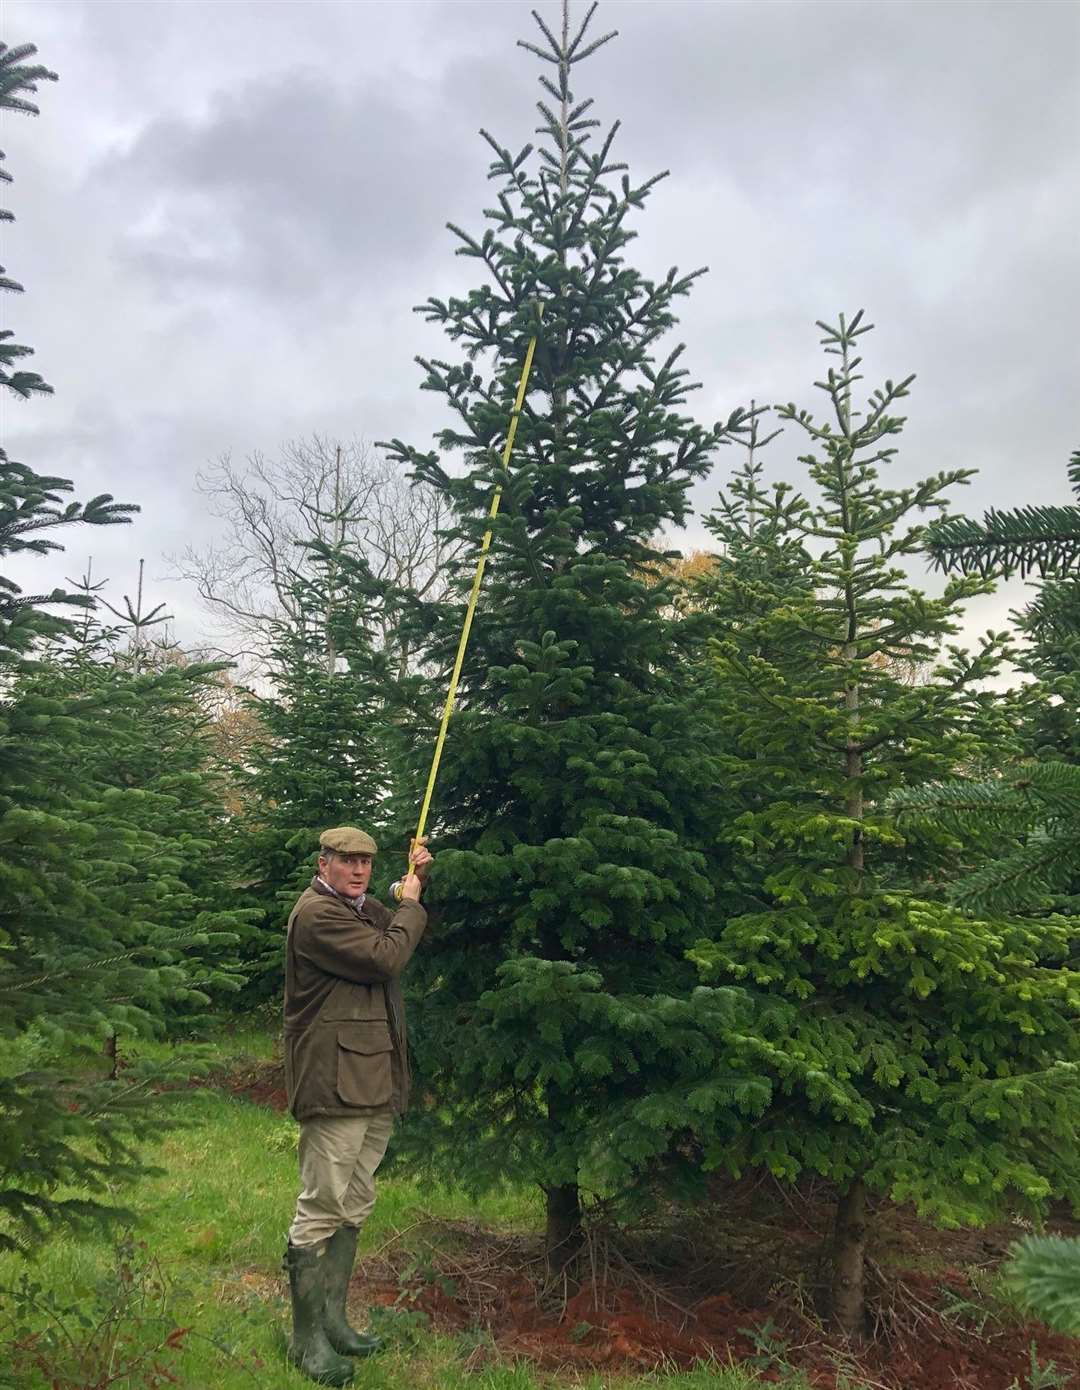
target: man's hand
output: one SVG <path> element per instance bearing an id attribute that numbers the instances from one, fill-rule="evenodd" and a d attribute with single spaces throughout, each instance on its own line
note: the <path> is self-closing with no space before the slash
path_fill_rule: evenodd
<path id="1" fill-rule="evenodd" d="M 417 840 L 413 840 L 410 852 L 410 870 L 395 886 L 395 896 L 400 901 L 419 901 L 420 895 L 429 874 L 433 858 L 427 848 L 427 836 Z"/>
<path id="2" fill-rule="evenodd" d="M 400 898 L 402 902 L 407 901 L 418 902 L 423 884 L 421 880 L 415 873 L 408 873 L 400 882 Z"/>
<path id="3" fill-rule="evenodd" d="M 425 884 L 428 877 L 433 858 L 427 848 L 428 837 L 413 841 L 410 855 L 411 873 L 408 877 L 415 876 L 420 880 L 421 885 Z"/>

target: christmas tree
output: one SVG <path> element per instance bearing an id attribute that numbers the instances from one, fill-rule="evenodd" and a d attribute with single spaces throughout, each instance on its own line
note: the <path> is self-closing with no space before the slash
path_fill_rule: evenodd
<path id="1" fill-rule="evenodd" d="M 413 966 L 419 1069 L 440 1106 L 423 1117 L 417 1149 L 477 1188 L 509 1177 L 539 1183 L 546 1195 L 548 1268 L 560 1272 L 581 1241 L 582 1187 L 595 1191 L 632 1176 L 687 1127 L 686 1086 L 696 1079 L 702 1109 L 749 1103 L 738 1082 L 720 1076 L 708 1038 L 739 1004 L 719 991 L 692 1024 L 686 949 L 707 927 L 718 866 L 701 849 L 714 842 L 723 812 L 701 690 L 681 675 L 699 634 L 672 616 L 673 582 L 655 582 L 667 559 L 654 539 L 662 527 L 685 521 L 690 484 L 706 474 L 727 427 L 700 425 L 685 413 L 691 382 L 679 346 L 658 347 L 701 271 L 649 279 L 628 261 L 634 223 L 663 176 L 636 183 L 614 154 L 618 122 L 602 134 L 590 100 L 572 90 L 571 77 L 614 36 L 591 36 L 594 5 L 574 28 L 565 4 L 559 33 L 536 15 L 540 38 L 521 45 L 542 64 L 539 141 L 512 152 L 487 133 L 495 193 L 483 233 L 452 227 L 460 253 L 484 278 L 465 297 L 429 301 L 419 310 L 459 348 L 455 361 L 425 359 L 423 388 L 443 396 L 453 419 L 430 453 L 394 440 L 392 451 L 451 501 L 458 534 L 476 555 L 494 486 L 503 487 L 484 596 L 476 615 L 437 793 L 432 830 L 439 854 L 433 889 L 439 924 Z M 512 465 L 504 472 L 499 458 L 526 344 L 535 333 L 538 344 Z M 437 614 L 427 650 L 432 664 L 447 670 L 463 617 L 460 601 Z M 462 599 L 473 574 L 463 565 L 458 578 Z"/>
<path id="2" fill-rule="evenodd" d="M 1053 1192 L 1080 1198 L 1080 1162 L 1070 1115 L 1075 1104 L 1080 976 L 1068 967 L 1070 936 L 1063 922 L 1028 923 L 1001 916 L 979 921 L 945 901 L 944 888 L 965 847 L 939 827 L 920 826 L 900 837 L 886 803 L 895 788 L 933 783 L 981 760 L 1012 730 L 984 685 L 1006 647 L 990 633 L 973 655 L 950 643 L 965 599 L 988 588 L 981 578 L 953 578 L 938 599 L 914 589 L 902 564 L 922 547 L 924 511 L 942 506 L 963 472 L 944 473 L 907 487 L 889 487 L 880 475 L 892 465 L 904 419 L 895 412 L 913 380 L 888 381 L 858 409 L 859 340 L 869 329 L 860 315 L 823 328 L 826 351 L 839 359 L 819 383 L 829 405 L 826 420 L 788 404 L 778 415 L 809 438 L 804 460 L 816 498 L 775 497 L 751 527 L 747 485 L 723 497 L 716 524 L 729 549 L 716 579 L 722 612 L 734 613 L 742 574 L 758 575 L 742 617 L 729 623 L 720 661 L 730 754 L 723 778 L 746 806 L 730 833 L 741 859 L 736 887 L 746 906 L 693 952 L 706 980 L 750 983 L 762 1001 L 756 1036 L 746 1044 L 773 1087 L 769 1103 L 754 1125 L 710 1145 L 705 1162 L 737 1171 L 758 1164 L 787 1179 L 818 1172 L 838 1189 L 831 1298 L 834 1321 L 852 1337 L 863 1331 L 865 1250 L 873 1194 L 914 1202 L 925 1216 L 949 1223 L 977 1222 L 1018 1204 L 1036 1208 Z M 795 557 L 800 578 L 784 585 L 784 564 Z"/>

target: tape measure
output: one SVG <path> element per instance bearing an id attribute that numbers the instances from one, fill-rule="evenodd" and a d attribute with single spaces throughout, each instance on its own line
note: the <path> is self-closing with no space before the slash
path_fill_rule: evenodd
<path id="1" fill-rule="evenodd" d="M 451 677 L 416 830 L 410 846 L 407 874 L 413 871 L 413 853 L 417 843 L 423 836 L 430 808 L 450 718 L 454 708 L 461 671 L 493 534 L 493 522 L 499 511 L 503 485 L 497 484 L 488 513 L 489 524 L 482 541 Z M 502 452 L 502 467 L 504 472 L 508 470 L 537 344 L 537 334 L 534 334 L 528 345 L 520 376 L 506 440 Z M 391 893 L 397 902 L 401 900 L 403 880 L 398 880 L 391 886 Z M 543 305 L 539 305 L 539 315 L 543 313 Z"/>

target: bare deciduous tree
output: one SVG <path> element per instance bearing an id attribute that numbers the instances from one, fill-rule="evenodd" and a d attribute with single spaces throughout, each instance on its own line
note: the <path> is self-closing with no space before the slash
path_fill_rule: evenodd
<path id="1" fill-rule="evenodd" d="M 411 484 L 401 467 L 361 439 L 340 443 L 314 433 L 310 438 L 283 443 L 274 459 L 255 451 L 240 465 L 227 454 L 198 476 L 196 485 L 212 513 L 225 523 L 222 536 L 204 547 L 191 547 L 172 561 L 176 575 L 194 584 L 208 612 L 214 615 L 224 650 L 257 659 L 263 653 L 272 622 L 295 615 L 295 580 L 309 572 L 308 542 L 342 543 L 364 557 L 375 576 L 421 598 L 440 598 L 456 545 L 440 534 L 449 521 L 445 500 L 426 484 Z M 374 640 L 385 649 L 392 642 L 389 618 L 376 614 Z M 402 675 L 411 666 L 409 651 L 397 653 Z"/>

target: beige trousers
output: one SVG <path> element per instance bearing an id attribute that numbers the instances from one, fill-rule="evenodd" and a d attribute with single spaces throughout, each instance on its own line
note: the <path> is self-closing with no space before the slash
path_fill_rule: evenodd
<path id="1" fill-rule="evenodd" d="M 374 1175 L 386 1151 L 393 1127 L 393 1113 L 389 1108 L 352 1116 L 315 1117 L 301 1122 L 299 1145 L 301 1189 L 288 1238 L 292 1245 L 302 1246 L 322 1242 L 343 1225 L 362 1227 L 374 1206 L 376 1193 Z"/>

